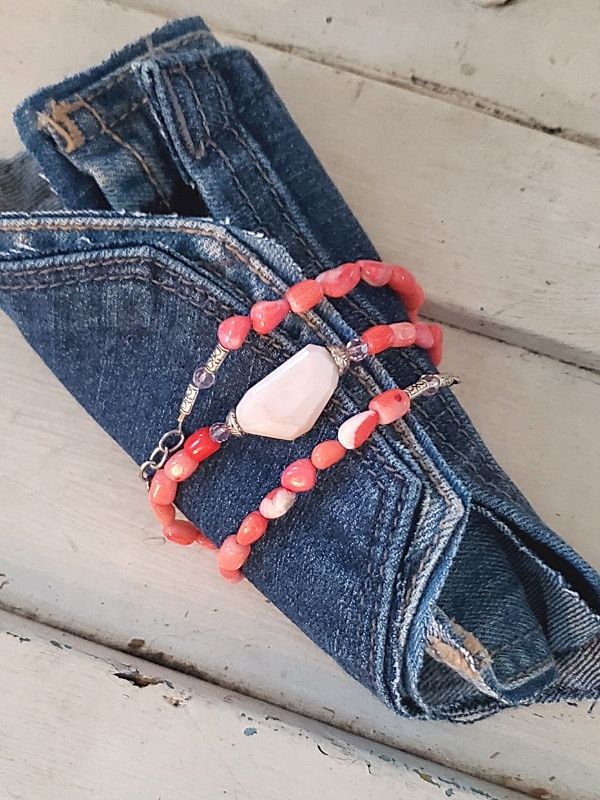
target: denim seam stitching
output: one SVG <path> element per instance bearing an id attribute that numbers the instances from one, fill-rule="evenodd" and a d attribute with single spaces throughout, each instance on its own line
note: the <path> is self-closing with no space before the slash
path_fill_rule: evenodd
<path id="1" fill-rule="evenodd" d="M 216 89 L 225 119 L 225 127 L 232 132 L 239 144 L 245 149 L 257 172 L 264 182 L 280 210 L 291 231 L 303 248 L 314 265 L 318 264 L 318 258 L 298 228 L 294 220 L 290 217 L 284 204 L 279 196 L 277 189 L 270 175 L 265 172 L 245 137 L 240 135 L 239 131 L 231 123 L 231 115 L 227 105 L 220 79 L 213 70 L 206 55 L 202 53 L 201 58 L 204 66 Z"/>
<path id="2" fill-rule="evenodd" d="M 148 48 L 146 54 L 141 54 L 135 58 L 149 57 L 149 55 L 159 54 L 176 46 L 186 44 L 194 40 L 200 40 L 203 38 L 214 38 L 210 32 L 206 31 L 197 31 L 197 32 L 179 37 L 156 46 L 152 45 L 152 49 Z M 87 94 L 85 98 L 89 101 L 100 97 L 106 93 L 109 89 L 123 81 L 131 73 L 132 61 L 130 60 L 118 69 L 112 79 L 98 87 L 98 89 Z"/>
<path id="3" fill-rule="evenodd" d="M 140 275 L 117 275 L 113 276 L 99 275 L 83 279 L 79 278 L 72 280 L 62 280 L 51 283 L 33 283 L 17 285 L 6 285 L 0 284 L 0 290 L 14 293 L 61 287 L 92 282 L 127 280 L 149 283 L 158 286 L 188 302 L 195 307 L 205 311 L 207 307 L 198 303 L 188 296 L 183 294 L 163 281 Z M 131 259 L 120 259 L 95 262 L 90 262 L 80 265 L 58 267 L 53 270 L 44 270 L 44 273 L 68 271 L 70 269 L 84 269 L 91 266 L 109 266 L 121 263 L 130 263 Z M 182 279 L 180 275 L 170 270 L 158 261 L 147 260 L 146 263 L 159 267 L 184 285 L 190 286 L 197 291 L 203 291 L 196 283 Z M 370 474 L 378 488 L 383 492 L 387 492 L 389 487 L 381 483 L 377 474 L 365 466 L 366 471 Z M 268 357 L 263 350 L 251 346 L 252 350 L 271 363 L 276 360 Z M 404 480 L 403 474 L 389 465 L 387 471 Z M 286 349 L 272 341 L 270 345 L 279 352 L 286 354 Z M 343 407 L 338 399 L 332 398 L 330 404 L 343 411 Z M 381 456 L 374 447 L 365 449 L 380 460 Z M 219 301 L 223 308 L 231 310 L 231 307 Z M 332 415 L 326 415 L 326 419 L 333 421 Z M 206 288 L 203 293 L 210 293 Z"/>
<path id="4" fill-rule="evenodd" d="M 149 101 L 147 97 L 143 97 L 139 102 L 135 102 L 130 106 L 119 116 L 115 118 L 110 118 L 106 124 L 112 127 L 121 123 L 141 107 L 147 104 Z M 85 137 L 85 144 L 96 140 L 105 133 L 101 130 L 96 133 Z"/>
<path id="5" fill-rule="evenodd" d="M 95 106 L 83 99 L 82 95 L 76 95 L 81 102 L 83 107 L 87 109 L 98 125 L 101 133 L 107 135 L 127 152 L 129 152 L 141 166 L 148 180 L 164 203 L 167 210 L 171 210 L 169 199 L 163 192 L 146 161 L 136 148 L 123 138 L 118 135 L 111 129 Z"/>
<path id="6" fill-rule="evenodd" d="M 257 224 L 258 229 L 266 233 L 262 224 L 262 219 L 236 174 L 233 166 L 228 156 L 217 144 L 211 133 L 205 113 L 192 80 L 186 68 L 182 62 L 178 61 L 175 67 L 179 69 L 184 79 L 189 85 L 195 105 L 208 138 L 208 142 L 224 163 L 248 208 L 251 212 Z M 180 138 L 189 154 L 194 160 L 198 160 L 197 154 L 190 151 L 189 147 L 186 143 L 185 137 Z M 183 111 L 180 106 L 180 110 L 183 115 Z M 177 125 L 177 118 L 174 123 Z M 186 129 L 189 135 L 189 129 Z M 170 72 L 174 71 L 174 67 Z"/>

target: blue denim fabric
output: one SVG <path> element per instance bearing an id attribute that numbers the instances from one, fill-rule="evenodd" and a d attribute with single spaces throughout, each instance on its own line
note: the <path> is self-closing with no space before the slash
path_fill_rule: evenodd
<path id="1" fill-rule="evenodd" d="M 346 260 L 375 256 L 374 249 L 292 121 L 258 64 L 245 51 L 219 46 L 199 18 L 170 24 L 90 71 L 36 93 L 14 115 L 23 140 L 57 195 L 49 194 L 38 181 L 32 196 L 14 177 L 29 174 L 30 157 L 0 168 L 1 207 L 19 212 L 0 214 L 0 304 L 67 388 L 138 464 L 172 423 L 192 367 L 212 351 L 218 322 L 231 313 L 245 313 L 254 300 L 276 298 L 288 285 Z M 404 421 L 376 432 L 369 443 L 320 476 L 317 488 L 298 502 L 255 546 L 244 570 L 249 580 L 345 669 L 401 715 L 471 721 L 508 706 L 536 701 L 597 697 L 600 693 L 600 576 L 543 524 L 491 456 L 450 390 L 419 402 Z M 180 509 L 216 542 L 221 542 L 278 481 L 282 467 L 334 433 L 346 416 L 365 408 L 375 391 L 409 383 L 433 368 L 422 351 L 412 348 L 365 361 L 347 374 L 315 429 L 295 442 L 248 438 L 230 441 L 177 495 Z M 371 324 L 405 318 L 404 310 L 392 293 L 362 286 L 346 298 L 322 304 L 303 319 L 291 315 L 271 337 L 251 337 L 246 347 L 229 359 L 189 422 L 188 430 L 221 419 L 251 385 L 307 343 L 343 343 Z M 33 212 L 37 198 L 42 210 L 62 204 L 67 210 Z"/>

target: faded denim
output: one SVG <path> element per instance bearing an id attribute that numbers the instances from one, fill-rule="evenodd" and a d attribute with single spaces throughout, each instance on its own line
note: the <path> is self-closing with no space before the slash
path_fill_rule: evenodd
<path id="1" fill-rule="evenodd" d="M 346 260 L 376 257 L 374 248 L 312 153 L 256 61 L 243 50 L 220 47 L 199 18 L 173 23 L 117 54 L 102 65 L 35 94 L 19 107 L 14 118 L 29 153 L 0 169 L 0 303 L 55 374 L 102 427 L 139 463 L 145 459 L 161 434 L 171 426 L 193 365 L 212 350 L 218 322 L 231 313 L 246 313 L 253 300 L 275 298 L 290 284 Z M 306 496 L 255 545 L 245 570 L 250 581 L 346 670 L 401 715 L 469 721 L 522 702 L 599 697 L 600 689 L 600 577 L 544 524 L 491 457 L 451 391 L 416 404 L 404 422 L 377 432 L 368 444 L 322 475 L 315 491 Z M 180 510 L 219 543 L 277 482 L 282 467 L 334 433 L 345 417 L 364 408 L 375 391 L 409 383 L 433 368 L 422 351 L 412 348 L 368 359 L 346 376 L 315 430 L 293 443 L 253 438 L 232 441 L 178 492 Z M 373 323 L 406 318 L 399 301 L 387 291 L 362 286 L 347 298 L 323 303 L 304 320 L 291 315 L 271 337 L 255 337 L 223 367 L 215 388 L 202 397 L 187 430 L 220 419 L 251 385 L 308 342 L 342 343 Z M 40 169 L 52 188 L 35 176 Z"/>

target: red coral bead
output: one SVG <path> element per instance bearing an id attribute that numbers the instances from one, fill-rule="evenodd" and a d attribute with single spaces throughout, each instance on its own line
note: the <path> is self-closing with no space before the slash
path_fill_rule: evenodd
<path id="1" fill-rule="evenodd" d="M 251 329 L 252 325 L 250 317 L 241 315 L 234 315 L 223 320 L 220 324 L 217 332 L 219 343 L 228 350 L 237 350 L 243 345 Z"/>
<path id="2" fill-rule="evenodd" d="M 236 535 L 236 538 L 239 544 L 246 545 L 252 544 L 262 537 L 266 532 L 268 524 L 268 520 L 257 511 L 253 511 L 246 516 L 240 525 Z"/>
<path id="3" fill-rule="evenodd" d="M 383 392 L 371 400 L 368 407 L 379 415 L 379 423 L 384 425 L 392 423 L 404 416 L 410 410 L 410 399 L 407 393 L 403 389 L 395 388 Z"/>
<path id="4" fill-rule="evenodd" d="M 332 466 L 337 463 L 346 455 L 347 451 L 345 447 L 336 440 L 327 440 L 316 445 L 311 454 L 311 460 L 314 466 L 319 470 L 324 470 Z"/>
<path id="5" fill-rule="evenodd" d="M 174 521 L 163 528 L 163 534 L 166 539 L 179 545 L 188 546 L 192 544 L 196 541 L 199 531 L 191 522 L 179 519 Z"/>
<path id="6" fill-rule="evenodd" d="M 202 532 L 198 529 L 195 542 L 205 549 L 212 551 L 216 551 L 218 548 L 218 546 Z"/>
<path id="7" fill-rule="evenodd" d="M 422 322 L 416 322 L 415 325 L 416 335 L 415 344 L 419 347 L 427 350 L 432 347 L 434 340 L 433 335 L 431 332 L 429 324 Z"/>
<path id="8" fill-rule="evenodd" d="M 360 267 L 357 263 L 349 262 L 341 265 L 333 269 L 327 270 L 319 274 L 316 279 L 321 285 L 326 296 L 336 298 L 343 297 L 355 288 L 360 281 L 361 273 Z"/>
<path id="9" fill-rule="evenodd" d="M 414 325 L 409 322 L 402 322 L 398 323 L 394 323 L 390 325 L 393 337 L 392 345 L 395 347 L 408 347 L 414 344 L 416 339 L 416 330 Z"/>
<path id="10" fill-rule="evenodd" d="M 412 315 L 419 311 L 426 299 L 425 292 L 419 284 L 416 284 L 414 289 L 410 292 L 402 293 L 401 298 L 404 305 L 408 313 Z"/>
<path id="11" fill-rule="evenodd" d="M 430 324 L 429 326 L 433 339 L 433 343 L 429 351 L 429 356 L 431 360 L 436 367 L 441 363 L 443 346 L 443 333 L 441 327 L 436 324 Z"/>
<path id="12" fill-rule="evenodd" d="M 169 458 L 165 464 L 164 469 L 165 474 L 172 480 L 179 482 L 183 481 L 190 477 L 198 467 L 198 461 L 182 449 Z"/>
<path id="13" fill-rule="evenodd" d="M 316 483 L 316 469 L 309 458 L 303 458 L 295 461 L 288 465 L 281 475 L 281 486 L 292 492 L 304 492 L 312 490 Z"/>
<path id="14" fill-rule="evenodd" d="M 244 579 L 244 576 L 239 569 L 237 570 L 233 570 L 219 569 L 220 575 L 227 581 L 233 584 L 238 583 Z"/>
<path id="15" fill-rule="evenodd" d="M 279 325 L 290 311 L 290 305 L 286 299 L 281 299 L 272 301 L 260 301 L 254 304 L 251 309 L 250 314 L 253 329 L 257 334 L 264 335 L 270 333 Z"/>
<path id="16" fill-rule="evenodd" d="M 172 504 L 166 505 L 158 505 L 150 501 L 150 508 L 159 522 L 163 526 L 168 525 L 174 521 L 176 512 L 175 508 Z"/>
<path id="17" fill-rule="evenodd" d="M 367 344 L 369 354 L 375 355 L 380 353 L 392 346 L 393 342 L 393 333 L 390 325 L 376 325 L 366 330 L 360 338 L 363 342 Z"/>
<path id="18" fill-rule="evenodd" d="M 362 279 L 368 284 L 374 287 L 380 287 L 386 285 L 389 281 L 392 275 L 393 269 L 391 265 L 376 261 L 368 260 L 360 260 L 356 262 L 360 266 Z"/>
<path id="19" fill-rule="evenodd" d="M 240 544 L 237 540 L 235 535 L 230 535 L 224 540 L 219 549 L 217 555 L 217 562 L 220 569 L 227 570 L 238 570 L 244 563 L 250 554 L 251 550 L 250 545 Z"/>
<path id="20" fill-rule="evenodd" d="M 417 282 L 415 278 L 411 272 L 405 268 L 400 266 L 395 266 L 388 284 L 394 291 L 400 295 L 404 295 L 406 293 L 410 293 L 415 289 Z"/>
<path id="21" fill-rule="evenodd" d="M 176 482 L 169 478 L 162 469 L 157 471 L 151 481 L 148 497 L 150 504 L 159 505 L 167 505 L 171 504 L 175 498 L 177 487 Z"/>
<path id="22" fill-rule="evenodd" d="M 222 445 L 218 442 L 214 441 L 210 435 L 210 427 L 203 427 L 196 431 L 187 438 L 184 444 L 184 452 L 193 459 L 199 462 L 204 460 L 219 450 Z"/>
<path id="23" fill-rule="evenodd" d="M 293 313 L 301 314 L 311 309 L 320 303 L 324 296 L 323 288 L 317 280 L 308 279 L 297 284 L 289 288 L 286 292 L 286 298 L 289 303 L 291 309 Z"/>
<path id="24" fill-rule="evenodd" d="M 370 409 L 359 413 L 348 419 L 341 425 L 338 431 L 338 441 L 348 450 L 355 449 L 361 446 L 369 437 L 379 423 L 379 417 L 376 411 Z"/>

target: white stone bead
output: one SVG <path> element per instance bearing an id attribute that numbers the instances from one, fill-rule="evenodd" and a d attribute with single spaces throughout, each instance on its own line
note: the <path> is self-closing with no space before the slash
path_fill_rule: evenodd
<path id="1" fill-rule="evenodd" d="M 325 347 L 309 344 L 246 392 L 238 404 L 236 410 L 237 422 L 245 433 L 286 440 L 293 440 L 307 432 L 312 428 L 336 389 L 339 379 L 338 369 L 330 353 Z"/>
<path id="2" fill-rule="evenodd" d="M 278 487 L 265 496 L 261 502 L 259 508 L 260 514 L 267 519 L 276 519 L 284 515 L 293 505 L 296 499 L 296 494 L 282 487 Z"/>

